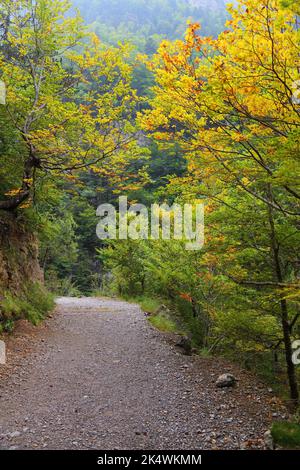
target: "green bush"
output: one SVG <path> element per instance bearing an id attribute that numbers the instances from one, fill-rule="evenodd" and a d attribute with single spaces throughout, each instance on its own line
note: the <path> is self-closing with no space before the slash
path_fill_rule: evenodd
<path id="1" fill-rule="evenodd" d="M 137 298 L 137 302 L 138 302 L 140 306 L 143 311 L 149 314 L 153 314 L 158 311 L 158 310 L 161 305 L 161 304 L 158 299 L 145 297 L 139 297 L 141 298 Z"/>
<path id="2" fill-rule="evenodd" d="M 282 447 L 293 449 L 300 449 L 300 424 L 289 422 L 281 421 L 277 421 L 279 422 L 274 422 L 272 426 L 271 433 L 275 443 Z"/>
<path id="3" fill-rule="evenodd" d="M 149 319 L 150 323 L 159 330 L 165 332 L 171 332 L 175 333 L 178 332 L 178 328 L 176 324 L 173 321 L 162 314 L 158 314 L 158 315 L 151 316 Z"/>
<path id="4" fill-rule="evenodd" d="M 4 323 L 0 323 L 0 334 L 3 334 L 1 333 L 6 332 L 11 333 L 13 331 L 14 327 L 14 321 L 12 320 L 6 320 L 2 322 Z"/>
<path id="5" fill-rule="evenodd" d="M 23 318 L 28 320 L 35 325 L 44 319 L 48 312 L 50 312 L 54 307 L 54 298 L 40 283 L 33 283 L 25 285 L 23 292 L 15 296 L 9 292 L 4 292 L 2 301 L 0 299 L 0 323 L 1 327 L 0 330 L 10 332 L 13 328 L 14 321 Z"/>
<path id="6" fill-rule="evenodd" d="M 23 309 L 24 317 L 35 325 L 44 319 L 48 312 L 50 312 L 54 307 L 54 299 L 53 295 L 48 292 L 41 284 L 37 283 L 33 283 L 26 286 L 24 294 L 25 298 L 22 305 Z"/>
<path id="7" fill-rule="evenodd" d="M 54 270 L 49 269 L 46 274 L 45 285 L 49 291 L 57 296 L 77 297 L 83 294 L 82 293 L 74 281 L 73 281 L 71 276 L 63 278 L 59 278 L 57 274 Z"/>
<path id="8" fill-rule="evenodd" d="M 17 318 L 21 316 L 22 306 L 20 301 L 21 300 L 16 297 L 15 297 L 10 293 L 5 291 L 2 302 L 1 300 L 0 302 L 0 306 L 1 318 L 3 321 L 9 320 L 13 318 Z"/>

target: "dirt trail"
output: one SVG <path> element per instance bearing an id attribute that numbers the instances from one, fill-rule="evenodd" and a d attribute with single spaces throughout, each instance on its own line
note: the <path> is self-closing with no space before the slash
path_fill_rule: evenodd
<path id="1" fill-rule="evenodd" d="M 213 448 L 228 449 L 251 446 L 262 447 L 262 437 L 274 412 L 270 403 L 271 395 L 264 387 L 247 374 L 218 360 L 184 356 L 166 340 L 165 336 L 153 329 L 137 306 L 116 300 L 88 298 L 77 299 L 61 298 L 58 302 L 57 312 L 40 327 L 27 340 L 20 337 L 9 355 L 9 365 L 3 368 L 0 389 L 0 449 L 38 449 L 209 449 Z M 227 370 L 239 375 L 238 385 L 233 389 L 216 389 L 215 384 L 216 377 Z M 24 353 L 30 342 L 30 350 Z"/>

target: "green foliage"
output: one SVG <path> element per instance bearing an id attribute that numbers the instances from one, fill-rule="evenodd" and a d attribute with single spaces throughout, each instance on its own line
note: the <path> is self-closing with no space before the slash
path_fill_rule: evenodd
<path id="1" fill-rule="evenodd" d="M 154 327 L 163 332 L 172 333 L 181 333 L 182 331 L 179 325 L 178 321 L 171 317 L 169 310 L 162 304 L 162 299 L 152 297 L 142 296 L 130 298 L 125 298 L 130 301 L 136 303 L 140 305 L 142 311 L 148 314 L 148 320 Z"/>
<path id="2" fill-rule="evenodd" d="M 111 242 L 108 248 L 99 252 L 105 269 L 110 273 L 110 287 L 120 295 L 140 298 L 146 312 L 149 307 L 152 314 L 152 309 L 158 307 L 156 300 L 152 300 L 149 306 L 149 299 L 164 299 L 175 307 L 174 321 L 191 333 L 195 344 L 205 344 L 209 326 L 209 321 L 201 291 L 198 289 L 199 279 L 195 270 L 197 257 L 201 256 L 186 250 L 183 242 L 173 240 L 165 241 L 128 240 Z M 202 301 L 204 307 L 199 309 Z M 189 295 L 185 295 L 188 291 Z"/>
<path id="3" fill-rule="evenodd" d="M 150 314 L 155 314 L 158 310 L 161 305 L 161 303 L 158 299 L 145 297 L 140 297 L 135 300 L 139 303 L 139 304 L 142 310 L 147 313 Z"/>
<path id="4" fill-rule="evenodd" d="M 53 297 L 40 283 L 34 283 L 26 286 L 24 294 L 25 302 L 22 306 L 24 316 L 35 325 L 45 318 L 46 315 L 53 310 L 54 306 L 54 302 Z"/>
<path id="5" fill-rule="evenodd" d="M 22 294 L 14 295 L 10 292 L 4 292 L 0 301 L 0 323 L 2 331 L 12 331 L 13 327 L 14 321 L 23 318 L 28 320 L 35 325 L 44 319 L 47 314 L 53 310 L 54 306 L 54 300 L 52 295 L 48 293 L 42 285 L 38 283 L 25 284 Z"/>
<path id="6" fill-rule="evenodd" d="M 99 258 L 104 265 L 106 271 L 110 273 L 113 272 L 113 277 L 110 281 L 110 291 L 124 297 L 135 297 L 144 292 L 145 282 L 145 273 L 143 243 L 142 244 L 137 240 L 129 240 L 125 244 L 122 240 L 111 243 L 105 250 L 98 250 L 98 254 Z"/>
<path id="7" fill-rule="evenodd" d="M 9 320 L 13 318 L 19 318 L 21 314 L 22 310 L 22 303 L 18 298 L 14 297 L 11 293 L 7 292 L 4 295 L 0 305 L 2 319 L 7 320 Z"/>
<path id="8" fill-rule="evenodd" d="M 292 9 L 295 13 L 299 15 L 300 13 L 300 8 L 298 0 L 281 0 L 280 2 L 283 7 Z"/>
<path id="9" fill-rule="evenodd" d="M 280 325 L 277 318 L 270 314 L 262 314 L 261 312 L 241 309 L 237 309 L 234 311 L 222 311 L 217 315 L 214 327 L 214 333 L 216 336 L 221 335 L 223 339 L 223 346 L 232 346 L 243 351 L 263 351 L 268 348 L 271 343 L 280 337 Z"/>
<path id="10" fill-rule="evenodd" d="M 273 423 L 271 431 L 272 436 L 274 440 L 275 444 L 277 444 L 281 447 L 291 449 L 300 449 L 300 424 L 284 421 L 279 421 Z"/>
<path id="11" fill-rule="evenodd" d="M 163 332 L 176 333 L 178 332 L 178 328 L 175 322 L 168 318 L 164 315 L 162 314 L 158 314 L 150 317 L 149 320 L 152 325 L 159 330 Z"/>
<path id="12" fill-rule="evenodd" d="M 70 277 L 60 278 L 58 272 L 48 267 L 47 273 L 46 282 L 47 289 L 52 293 L 57 296 L 78 297 L 82 295 L 82 292 L 76 284 L 74 280 Z"/>

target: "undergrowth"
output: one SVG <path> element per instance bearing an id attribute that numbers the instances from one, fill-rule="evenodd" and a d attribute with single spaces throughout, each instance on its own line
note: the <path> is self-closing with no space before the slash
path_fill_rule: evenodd
<path id="1" fill-rule="evenodd" d="M 162 314 L 158 314 L 149 317 L 149 322 L 155 327 L 159 330 L 163 332 L 176 333 L 178 333 L 178 327 L 175 322 L 170 319 L 164 315 Z"/>
<path id="2" fill-rule="evenodd" d="M 140 306 L 142 311 L 148 314 L 148 318 L 150 323 L 156 328 L 161 331 L 166 332 L 174 333 L 183 334 L 182 330 L 175 318 L 171 317 L 168 308 L 164 305 L 164 301 L 161 299 L 152 297 L 142 296 L 133 297 L 123 296 L 122 298 L 129 302 L 136 303 Z"/>
<path id="3" fill-rule="evenodd" d="M 13 329 L 15 320 L 26 319 L 35 325 L 36 325 L 45 318 L 47 314 L 54 308 L 54 296 L 47 291 L 40 283 L 31 283 L 24 286 L 22 293 L 15 295 L 8 291 L 3 293 L 0 299 L 0 332 L 11 332 Z"/>
<path id="4" fill-rule="evenodd" d="M 279 445 L 281 447 L 289 449 L 300 449 L 300 424 L 292 422 L 282 421 L 278 421 L 273 423 L 271 430 L 271 433 L 275 444 Z"/>

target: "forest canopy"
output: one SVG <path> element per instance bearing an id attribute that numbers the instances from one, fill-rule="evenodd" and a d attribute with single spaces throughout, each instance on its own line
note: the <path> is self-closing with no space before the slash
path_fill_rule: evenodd
<path id="1" fill-rule="evenodd" d="M 142 51 L 148 53 L 154 53 L 160 40 L 181 38 L 184 34 L 187 21 L 196 22 L 201 22 L 203 34 L 215 36 L 223 29 L 227 15 L 224 0 L 190 0 L 90 0 L 74 0 L 74 5 L 78 7 L 86 22 L 91 24 L 92 29 L 100 35 L 103 40 L 114 44 L 125 39 L 134 43 Z"/>

